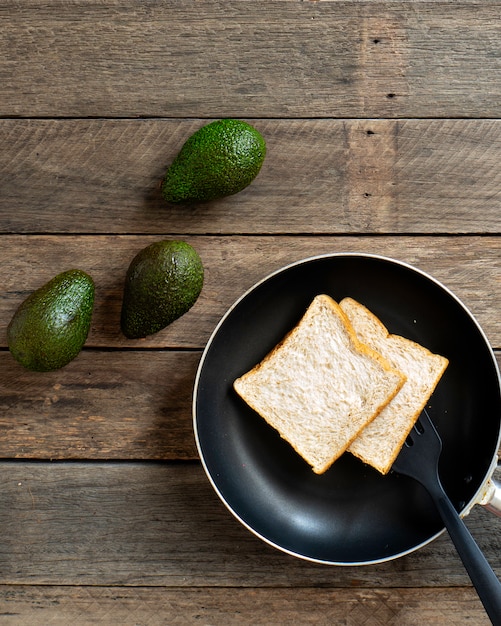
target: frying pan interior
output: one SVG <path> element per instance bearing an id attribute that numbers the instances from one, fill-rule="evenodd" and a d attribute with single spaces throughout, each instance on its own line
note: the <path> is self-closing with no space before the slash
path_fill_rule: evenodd
<path id="1" fill-rule="evenodd" d="M 443 485 L 459 512 L 471 502 L 488 474 L 498 447 L 501 411 L 499 373 L 493 354 L 480 327 L 459 300 L 431 277 L 407 265 L 380 256 L 336 254 L 303 260 L 268 277 L 243 296 L 223 318 L 207 345 L 199 367 L 194 396 L 194 425 L 200 456 L 211 483 L 231 512 L 256 535 L 284 551 L 309 560 L 337 564 L 357 564 L 383 561 L 403 555 L 428 542 L 444 529 L 426 492 L 417 482 L 391 473 L 384 477 L 346 452 L 325 474 L 317 476 L 287 443 L 235 394 L 232 382 L 262 359 L 283 337 L 297 323 L 315 295 L 325 292 L 338 301 L 349 295 L 364 304 L 378 316 L 391 332 L 407 337 L 448 358 L 450 363 L 427 408 L 444 442 L 440 468 Z"/>

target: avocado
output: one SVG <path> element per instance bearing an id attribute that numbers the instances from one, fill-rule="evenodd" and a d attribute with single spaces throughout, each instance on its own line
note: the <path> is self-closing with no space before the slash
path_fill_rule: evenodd
<path id="1" fill-rule="evenodd" d="M 59 274 L 47 283 L 32 293 L 17 309 L 7 329 L 7 339 L 10 352 L 19 363 L 29 370 L 44 372 L 56 370 L 66 365 L 79 354 L 87 338 L 90 328 L 94 299 L 94 282 L 89 275 L 79 269 L 72 269 Z"/>
<path id="2" fill-rule="evenodd" d="M 188 311 L 193 306 L 201 291 L 204 277 L 202 261 L 194 248 L 184 241 L 172 240 L 166 240 L 153 243 L 142 250 L 132 260 L 126 274 L 121 315 L 121 329 L 125 336 L 132 339 L 145 337 L 161 330 Z"/>
<path id="3" fill-rule="evenodd" d="M 161 188 L 163 197 L 170 203 L 186 203 L 198 201 L 204 202 L 235 194 L 249 185 L 259 173 L 266 154 L 265 141 L 259 132 L 249 124 L 243 121 L 232 119 L 222 119 L 203 126 L 188 139 L 166 172 Z"/>

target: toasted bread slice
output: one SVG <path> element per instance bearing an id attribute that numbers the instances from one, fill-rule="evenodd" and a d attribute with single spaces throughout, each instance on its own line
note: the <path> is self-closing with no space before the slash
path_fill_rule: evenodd
<path id="1" fill-rule="evenodd" d="M 344 452 L 362 429 L 368 425 L 396 394 L 405 381 L 405 377 L 376 352 L 359 341 L 347 317 L 337 303 L 327 295 L 320 295 L 315 298 L 298 324 L 290 332 L 258 365 L 235 381 L 234 387 L 238 394 L 273 427 L 311 466 L 316 474 L 322 474 Z"/>
<path id="2" fill-rule="evenodd" d="M 378 352 L 390 362 L 393 367 L 404 373 L 407 379 L 398 393 L 370 424 L 366 427 L 350 445 L 349 451 L 384 474 L 389 471 L 407 437 L 438 383 L 448 365 L 448 359 L 434 353 L 412 341 L 397 335 L 390 334 L 380 320 L 364 306 L 351 298 L 344 298 L 339 305 L 348 317 L 360 340 Z"/>

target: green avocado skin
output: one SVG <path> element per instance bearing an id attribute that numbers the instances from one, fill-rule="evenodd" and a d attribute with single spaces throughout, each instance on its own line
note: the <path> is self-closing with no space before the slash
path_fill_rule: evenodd
<path id="1" fill-rule="evenodd" d="M 92 278 L 82 270 L 74 269 L 59 274 L 28 297 L 17 309 L 7 329 L 8 347 L 13 357 L 23 366 L 29 370 L 43 372 L 53 371 L 62 368 L 77 356 L 81 350 L 89 333 L 94 302 L 94 283 Z"/>
<path id="2" fill-rule="evenodd" d="M 126 273 L 121 315 L 121 328 L 124 335 L 132 339 L 142 338 L 160 331 L 189 310 L 197 299 L 203 286 L 204 272 L 202 261 L 194 248 L 184 241 L 168 240 L 153 243 L 142 250 L 134 257 Z"/>
<path id="3" fill-rule="evenodd" d="M 163 180 L 161 189 L 163 197 L 167 202 L 176 203 L 204 202 L 235 194 L 249 185 L 259 173 L 266 154 L 266 144 L 260 133 L 248 123 L 232 119 L 221 119 L 204 126 L 194 133 L 186 142 L 167 171 Z"/>

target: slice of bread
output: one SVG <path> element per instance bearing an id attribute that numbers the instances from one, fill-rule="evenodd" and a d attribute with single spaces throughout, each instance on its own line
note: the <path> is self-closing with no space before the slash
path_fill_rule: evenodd
<path id="1" fill-rule="evenodd" d="M 405 377 L 376 352 L 359 341 L 347 317 L 337 303 L 327 295 L 318 295 L 313 301 L 300 321 L 278 345 L 256 366 L 233 383 L 238 394 L 273 427 L 311 466 L 316 474 L 322 474 L 345 451 L 361 430 L 369 424 L 397 393 L 405 381 Z"/>
<path id="2" fill-rule="evenodd" d="M 433 392 L 448 365 L 448 359 L 433 353 L 416 343 L 400 336 L 391 334 L 376 316 L 364 306 L 351 298 L 344 298 L 339 305 L 348 317 L 360 340 L 378 352 L 389 361 L 392 366 L 405 374 L 407 380 L 398 393 L 370 424 L 366 427 L 350 445 L 349 451 L 384 474 L 389 471 L 408 435 Z"/>

